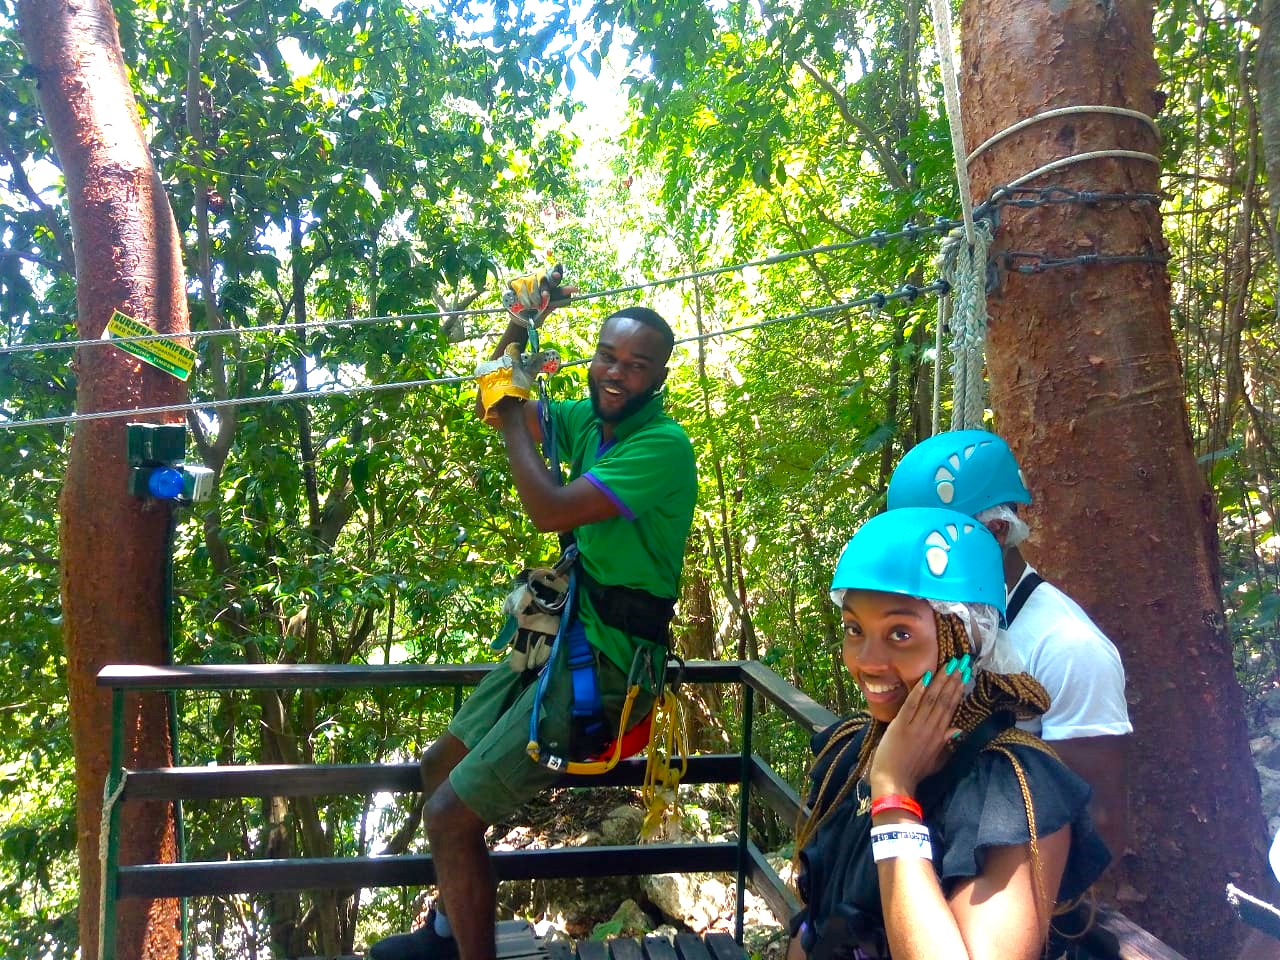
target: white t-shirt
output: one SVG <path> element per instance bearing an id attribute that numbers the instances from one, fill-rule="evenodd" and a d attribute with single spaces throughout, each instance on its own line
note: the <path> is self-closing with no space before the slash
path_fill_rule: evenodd
<path id="1" fill-rule="evenodd" d="M 1077 603 L 1053 585 L 1044 581 L 1032 592 L 1006 632 L 1029 673 L 1043 685 L 1051 698 L 1050 709 L 1041 717 L 1017 725 L 1050 741 L 1130 733 L 1133 729 L 1128 716 L 1124 672 L 1119 652 Z M 1018 583 L 1034 571 L 1028 564 Z"/>

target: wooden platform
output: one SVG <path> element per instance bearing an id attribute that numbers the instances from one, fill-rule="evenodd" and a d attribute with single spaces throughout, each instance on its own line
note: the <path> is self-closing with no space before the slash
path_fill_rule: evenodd
<path id="1" fill-rule="evenodd" d="M 531 924 L 523 920 L 498 922 L 496 930 L 497 960 L 575 960 L 649 960 L 748 960 L 742 947 L 728 933 L 711 933 L 701 938 L 691 933 L 679 933 L 672 939 L 661 936 L 646 936 L 642 938 L 616 938 L 605 941 L 582 940 L 573 945 L 563 940 L 549 940 L 539 937 Z M 360 955 L 336 960 L 363 960 Z"/>
<path id="2" fill-rule="evenodd" d="M 727 933 L 710 933 L 701 938 L 691 933 L 679 933 L 672 939 L 660 936 L 646 936 L 642 938 L 616 938 L 605 941 L 579 941 L 576 945 L 576 957 L 580 960 L 746 960 L 747 956 L 742 947 Z M 568 944 L 557 941 L 551 943 L 548 955 L 554 960 L 570 960 L 571 955 Z"/>
<path id="3" fill-rule="evenodd" d="M 572 944 L 564 940 L 540 938 L 527 920 L 498 922 L 496 930 L 496 960 L 749 960 L 745 950 L 727 933 L 711 933 L 701 937 L 691 933 L 679 933 L 673 938 L 652 935 L 641 938 L 618 937 L 605 941 L 582 940 Z M 1081 956 L 1122 960 L 1187 960 L 1120 914 L 1100 912 L 1094 929 L 1085 939 Z M 337 957 L 332 960 L 365 960 L 363 955 Z M 316 956 L 302 960 L 324 960 Z"/>

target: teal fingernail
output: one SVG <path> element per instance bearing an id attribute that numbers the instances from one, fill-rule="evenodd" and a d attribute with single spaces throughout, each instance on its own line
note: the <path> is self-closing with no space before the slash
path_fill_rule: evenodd
<path id="1" fill-rule="evenodd" d="M 970 666 L 971 660 L 970 654 L 966 653 L 963 657 L 960 663 L 960 666 L 962 670 L 968 671 Z"/>
<path id="2" fill-rule="evenodd" d="M 963 736 L 963 732 L 959 730 L 953 732 L 950 736 L 950 740 L 954 741 L 958 740 Z"/>
<path id="3" fill-rule="evenodd" d="M 959 662 L 956 657 L 952 657 L 947 663 L 945 667 L 945 672 L 948 676 L 952 674 L 958 666 Z"/>
<path id="4" fill-rule="evenodd" d="M 962 682 L 966 684 L 970 682 L 971 675 L 971 671 L 969 667 L 965 667 L 962 676 Z"/>
<path id="5" fill-rule="evenodd" d="M 922 684 L 927 687 L 932 679 L 933 675 L 932 671 L 926 671 L 922 678 Z"/>

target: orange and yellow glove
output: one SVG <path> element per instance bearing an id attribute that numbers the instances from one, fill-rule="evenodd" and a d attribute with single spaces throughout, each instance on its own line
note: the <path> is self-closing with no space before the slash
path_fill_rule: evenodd
<path id="1" fill-rule="evenodd" d="M 501 357 L 479 363 L 475 371 L 478 381 L 483 422 L 494 427 L 500 426 L 501 422 L 496 406 L 507 397 L 513 397 L 523 403 L 529 400 L 535 379 L 540 372 L 552 374 L 559 369 L 559 357 L 557 352 L 552 350 L 538 352 L 527 356 L 523 355 L 518 344 L 509 343 Z"/>
<path id="2" fill-rule="evenodd" d="M 536 328 L 551 310 L 568 303 L 577 288 L 560 286 L 564 275 L 564 265 L 557 264 L 548 271 L 540 270 L 515 278 L 509 282 L 502 296 L 503 305 L 515 320 L 529 328 Z"/>

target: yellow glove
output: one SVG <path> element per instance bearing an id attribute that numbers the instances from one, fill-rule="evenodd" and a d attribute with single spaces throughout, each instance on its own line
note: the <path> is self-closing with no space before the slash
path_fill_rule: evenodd
<path id="1" fill-rule="evenodd" d="M 542 351 L 524 357 L 517 343 L 509 343 L 501 357 L 478 364 L 476 371 L 484 423 L 496 428 L 502 423 L 495 406 L 506 397 L 515 397 L 523 403 L 530 399 L 533 384 L 538 372 L 555 373 L 559 366 L 559 357 L 557 351 Z"/>
<path id="2" fill-rule="evenodd" d="M 545 316 L 553 309 L 568 303 L 576 287 L 561 287 L 564 271 L 563 265 L 557 264 L 549 271 L 541 270 L 512 279 L 502 296 L 502 302 L 513 318 L 527 327 L 536 328 Z"/>

